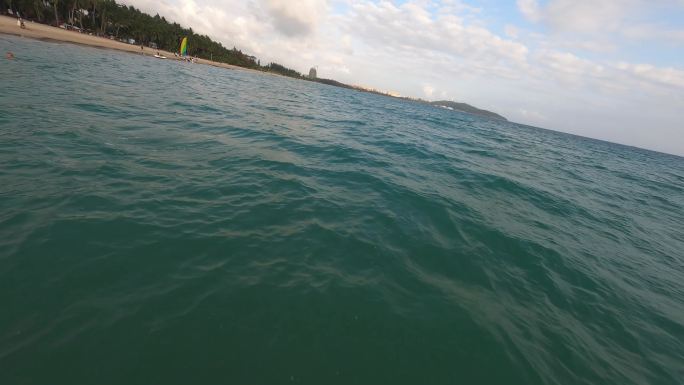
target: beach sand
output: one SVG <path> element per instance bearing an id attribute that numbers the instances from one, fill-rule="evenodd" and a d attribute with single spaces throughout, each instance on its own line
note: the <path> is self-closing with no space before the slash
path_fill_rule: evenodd
<path id="1" fill-rule="evenodd" d="M 51 40 L 79 44 L 101 48 L 111 49 L 149 56 L 153 56 L 157 52 L 171 60 L 181 60 L 177 57 L 174 57 L 174 53 L 162 50 L 154 49 L 145 46 L 141 52 L 140 45 L 133 45 L 105 38 L 67 30 L 42 24 L 25 21 L 26 29 L 21 29 L 17 24 L 17 19 L 12 17 L 4 16 L 0 16 L 0 33 L 8 34 L 30 38 L 45 40 Z M 202 59 L 197 59 L 197 63 L 215 66 L 223 68 L 257 71 L 236 66 Z"/>

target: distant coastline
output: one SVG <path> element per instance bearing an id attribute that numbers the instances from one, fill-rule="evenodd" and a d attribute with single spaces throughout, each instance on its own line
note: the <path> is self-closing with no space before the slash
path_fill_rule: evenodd
<path id="1" fill-rule="evenodd" d="M 195 40 L 204 46 L 215 47 L 211 50 L 222 51 L 220 56 L 217 52 L 216 56 L 224 61 L 211 60 L 206 57 L 213 58 L 213 53 L 207 53 L 206 49 L 197 49 L 193 54 L 196 58 L 197 63 L 228 69 L 239 69 L 273 74 L 340 87 L 373 94 L 440 107 L 450 110 L 500 120 L 506 120 L 503 116 L 462 103 L 450 101 L 429 101 L 421 99 L 401 96 L 391 93 L 343 83 L 330 79 L 305 76 L 294 70 L 273 62 L 263 66 L 256 57 L 247 55 L 236 49 L 228 50 L 218 43 L 213 42 L 207 36 L 198 36 Z M 148 56 L 152 56 L 158 53 L 172 60 L 181 60 L 172 51 L 161 49 L 171 47 L 174 43 L 168 41 L 164 44 L 158 44 L 153 41 L 131 44 L 124 41 L 135 40 L 125 35 L 115 37 L 100 31 L 93 33 L 84 33 L 79 31 L 56 27 L 41 23 L 27 20 L 23 29 L 18 26 L 16 17 L 0 15 L 0 33 L 13 35 L 41 40 L 49 40 L 83 45 L 100 48 L 110 49 Z M 175 23 L 170 25 L 177 29 L 174 33 L 194 35 L 191 29 L 186 31 Z M 142 14 L 158 23 L 167 24 L 166 20 L 160 21 L 157 15 L 154 19 L 148 15 Z M 127 12 L 141 12 L 133 8 L 121 7 Z"/>

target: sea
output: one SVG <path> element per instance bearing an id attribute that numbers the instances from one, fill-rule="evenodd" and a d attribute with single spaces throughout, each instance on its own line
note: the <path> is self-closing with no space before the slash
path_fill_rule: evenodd
<path id="1" fill-rule="evenodd" d="M 684 384 L 684 158 L 448 110 L 392 98 L 252 71 L 232 70 L 99 49 L 2 35 L 0 39 L 0 369 L 0 384 L 165 384 L 503 384 L 678 384 Z M 15 60 L 5 60 L 5 51 L 15 52 Z"/>

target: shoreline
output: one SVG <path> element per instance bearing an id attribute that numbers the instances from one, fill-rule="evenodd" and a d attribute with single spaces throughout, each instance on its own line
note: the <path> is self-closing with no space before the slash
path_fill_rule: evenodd
<path id="1" fill-rule="evenodd" d="M 145 47 L 141 50 L 139 45 L 134 45 L 102 37 L 66 30 L 48 25 L 25 20 L 26 29 L 22 29 L 16 25 L 17 19 L 10 16 L 0 15 L 0 34 L 10 35 L 44 41 L 48 41 L 73 44 L 97 48 L 113 50 L 152 57 L 158 52 L 169 60 L 181 61 L 180 57 L 175 57 L 173 52 Z M 253 69 L 197 58 L 196 63 L 227 69 L 251 71 L 264 73 Z"/>
<path id="2" fill-rule="evenodd" d="M 75 44 L 85 46 L 102 49 L 109 49 L 139 55 L 147 56 L 152 58 L 157 52 L 166 57 L 166 60 L 181 61 L 181 57 L 176 57 L 173 52 L 145 47 L 141 50 L 139 45 L 130 44 L 102 37 L 67 30 L 43 24 L 25 20 L 26 29 L 22 29 L 16 25 L 17 19 L 9 16 L 0 15 L 0 34 L 12 35 L 36 40 Z M 310 81 L 335 87 L 339 87 L 372 94 L 388 97 L 393 99 L 425 104 L 434 106 L 434 102 L 395 95 L 380 91 L 362 88 L 357 86 L 342 83 L 329 79 L 309 79 L 305 77 L 294 77 L 279 73 L 269 71 L 265 71 L 218 62 L 200 58 L 196 58 L 195 63 L 233 70 L 241 70 L 266 75 L 287 77 L 292 79 Z M 490 114 L 499 115 L 486 110 L 476 109 L 489 113 L 482 114 L 467 110 L 457 109 L 458 112 L 484 117 L 492 118 Z M 501 116 L 503 120 L 507 119 Z"/>

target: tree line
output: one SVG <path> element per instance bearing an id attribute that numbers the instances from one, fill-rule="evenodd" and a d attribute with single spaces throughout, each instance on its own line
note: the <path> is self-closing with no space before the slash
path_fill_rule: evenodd
<path id="1" fill-rule="evenodd" d="M 0 0 L 0 10 L 4 13 L 11 13 L 33 21 L 58 26 L 65 23 L 75 26 L 86 32 L 105 37 L 112 37 L 118 40 L 134 39 L 138 44 L 153 45 L 162 50 L 177 52 L 182 38 L 188 37 L 188 54 L 197 57 L 238 66 L 273 72 L 292 77 L 303 78 L 299 72 L 276 63 L 272 63 L 262 66 L 259 60 L 234 47 L 229 49 L 205 35 L 197 34 L 190 28 L 184 28 L 180 24 L 168 21 L 159 15 L 151 16 L 131 6 L 118 4 L 113 0 Z"/>

